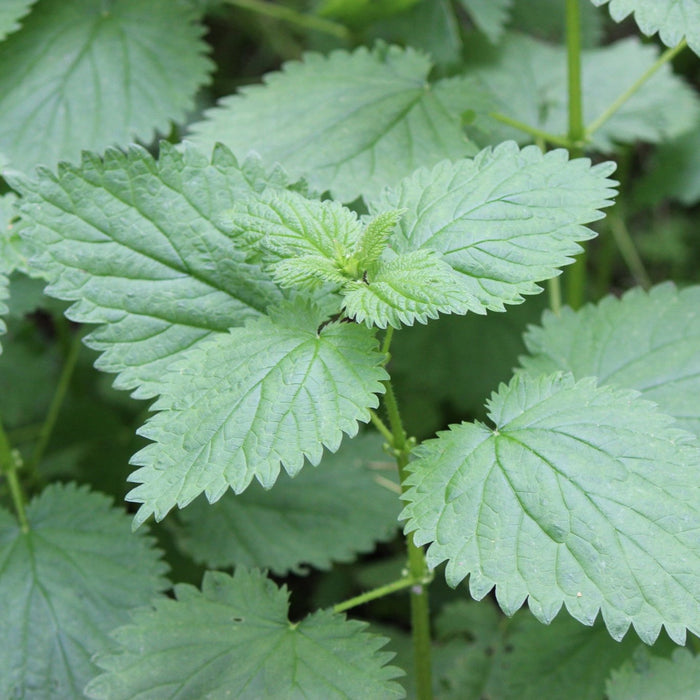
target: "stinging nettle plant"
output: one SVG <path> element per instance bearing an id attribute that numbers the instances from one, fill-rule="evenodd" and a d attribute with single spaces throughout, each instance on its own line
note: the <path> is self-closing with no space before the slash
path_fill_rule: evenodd
<path id="1" fill-rule="evenodd" d="M 243 13 L 289 23 L 333 38 L 344 48 L 308 53 L 208 110 L 183 139 L 162 140 L 155 154 L 140 145 L 111 147 L 181 120 L 211 67 L 200 37 L 204 2 L 155 3 L 145 17 L 137 0 L 39 0 L 0 11 L 0 53 L 21 78 L 0 100 L 0 146 L 6 158 L 0 269 L 0 310 L 14 323 L 32 304 L 31 278 L 70 307 L 45 311 L 66 351 L 57 388 L 37 435 L 21 437 L 21 372 L 0 374 L 0 461 L 9 507 L 0 515 L 0 696 L 124 698 L 587 697 L 693 696 L 700 674 L 695 642 L 700 626 L 700 286 L 651 285 L 624 222 L 633 141 L 659 143 L 695 135 L 700 118 L 696 93 L 669 68 L 674 55 L 700 46 L 700 1 L 610 0 L 610 15 L 616 22 L 632 15 L 641 30 L 670 47 L 664 53 L 632 36 L 602 45 L 604 1 L 316 2 L 302 12 L 290 4 L 229 1 Z M 140 443 L 125 439 L 132 466 L 131 519 L 95 488 L 77 484 L 82 446 L 50 459 L 49 442 L 84 342 L 99 354 L 94 365 L 135 398 L 151 401 L 147 418 L 104 388 L 90 389 L 123 420 L 106 439 L 113 450 L 126 413 L 139 423 Z M 541 291 L 547 281 L 550 309 L 526 330 L 517 368 L 492 386 L 486 405 L 430 435 L 434 421 L 401 397 L 436 370 L 442 386 L 434 401 L 456 405 L 487 365 L 472 367 L 466 384 L 459 374 L 498 326 L 449 338 L 447 317 L 498 319 Z M 610 206 L 609 231 L 641 287 L 582 306 L 587 274 L 581 251 Z M 173 567 L 186 557 L 207 568 L 200 586 L 169 582 L 161 551 L 144 531 L 150 516 Z M 372 609 L 409 596 L 411 638 Z M 546 43 L 529 31 L 539 14 L 566 20 L 561 43 Z M 298 577 L 344 562 L 346 568 L 319 593 Z M 86 80 L 96 87 L 96 114 L 71 113 Z M 64 43 L 76 52 L 67 74 L 51 58 Z M 59 83 L 64 110 L 41 107 Z M 226 6 L 210 3 L 214 18 L 230 30 Z M 9 332 L 0 365 L 23 339 Z M 119 62 L 106 59 L 119 36 L 125 38 Z M 423 352 L 403 354 L 423 331 Z M 416 438 L 402 417 L 419 415 Z M 381 543 L 372 563 L 356 561 Z M 359 608 L 372 625 L 346 616 Z M 392 37 L 423 48 L 390 45 Z M 46 36 L 59 48 L 39 49 Z M 50 477 L 69 471 L 70 484 Z M 48 144 L 26 135 L 32 126 Z"/>

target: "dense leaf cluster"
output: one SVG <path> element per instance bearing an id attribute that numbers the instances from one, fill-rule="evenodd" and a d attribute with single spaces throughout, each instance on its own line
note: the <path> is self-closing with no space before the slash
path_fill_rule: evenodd
<path id="1" fill-rule="evenodd" d="M 319 0 L 315 2 L 12 0 L 0 8 L 0 165 L 5 185 L 0 201 L 0 596 L 0 697 L 206 697 L 279 698 L 430 697 L 469 698 L 589 698 L 692 697 L 700 671 L 692 646 L 700 635 L 700 288 L 696 272 L 700 252 L 682 234 L 699 199 L 698 93 L 669 63 L 685 46 L 700 54 L 700 0 L 581 0 L 566 4 L 553 0 Z M 386 596 L 403 589 L 413 600 L 410 626 Z M 559 277 L 599 232 L 587 273 L 580 261 L 560 285 Z M 662 43 L 642 42 L 633 29 L 606 31 L 627 17 Z M 362 615 L 383 624 L 348 619 L 344 612 L 374 600 Z M 658 253 L 649 274 L 634 243 Z M 92 363 L 132 397 L 115 392 L 89 367 Z M 112 506 L 108 494 L 136 505 L 130 516 Z M 434 639 L 429 639 L 428 590 L 434 603 Z M 664 264 L 686 272 L 664 282 Z M 255 74 L 246 80 L 226 50 Z M 412 626 L 413 657 L 402 627 Z M 155 520 L 158 547 L 144 523 Z M 684 204 L 669 212 L 664 196 Z M 616 266 L 614 244 L 629 270 Z M 79 356 L 82 340 L 94 354 Z"/>

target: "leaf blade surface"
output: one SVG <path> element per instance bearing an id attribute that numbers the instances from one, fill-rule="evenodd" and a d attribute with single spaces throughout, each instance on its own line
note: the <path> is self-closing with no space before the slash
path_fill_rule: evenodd
<path id="1" fill-rule="evenodd" d="M 673 640 L 683 644 L 686 627 L 693 631 L 699 628 L 700 554 L 696 543 L 700 522 L 700 452 L 690 434 L 668 427 L 672 420 L 631 392 L 596 386 L 592 378 L 575 383 L 571 375 L 556 374 L 533 378 L 517 376 L 490 401 L 490 416 L 497 428 L 493 431 L 482 424 L 461 424 L 422 446 L 409 479 L 408 504 L 401 516 L 418 545 L 431 542 L 426 558 L 432 567 L 447 558 L 446 579 L 454 586 L 468 575 L 471 594 L 479 600 L 495 586 L 497 599 L 506 613 L 513 614 L 528 597 L 530 609 L 540 621 L 550 622 L 563 604 L 577 620 L 591 625 L 600 609 L 611 636 L 620 640 L 631 623 L 644 642 L 652 643 L 663 624 Z"/>

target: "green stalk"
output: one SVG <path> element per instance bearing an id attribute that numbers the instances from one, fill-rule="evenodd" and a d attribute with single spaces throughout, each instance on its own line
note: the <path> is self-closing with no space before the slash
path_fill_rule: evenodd
<path id="1" fill-rule="evenodd" d="M 551 311 L 558 316 L 560 315 L 562 306 L 560 278 L 558 276 L 548 279 L 549 302 Z"/>
<path id="2" fill-rule="evenodd" d="M 408 563 L 409 576 L 414 582 L 411 588 L 411 620 L 417 695 L 418 700 L 432 700 L 432 690 L 431 642 L 429 611 L 428 583 L 433 576 L 427 566 L 423 550 L 415 545 L 412 533 L 407 535 Z M 407 466 L 412 445 L 407 438 L 401 419 L 397 401 L 390 380 L 384 382 L 386 390 L 384 401 L 393 437 L 392 444 L 399 472 L 402 492 L 406 490 L 405 484 L 408 474 Z"/>
<path id="3" fill-rule="evenodd" d="M 366 603 L 412 586 L 420 582 L 409 576 L 371 590 L 342 602 L 333 606 L 333 611 L 339 613 Z"/>
<path id="4" fill-rule="evenodd" d="M 588 139 L 620 109 L 664 64 L 670 61 L 681 51 L 688 45 L 684 38 L 677 46 L 666 50 L 648 70 L 623 93 L 596 119 L 588 126 L 584 136 Z"/>
<path id="5" fill-rule="evenodd" d="M 607 215 L 607 222 L 615 242 L 620 253 L 627 266 L 634 278 L 636 283 L 647 290 L 651 287 L 651 281 L 643 262 L 632 239 L 623 217 L 620 212 L 619 206 L 615 206 Z"/>
<path id="6" fill-rule="evenodd" d="M 64 401 L 77 360 L 81 346 L 82 334 L 76 333 L 71 342 L 61 372 L 58 383 L 50 404 L 46 417 L 39 432 L 39 437 L 26 468 L 32 473 L 35 472 L 42 458 L 51 436 L 62 405 Z"/>
<path id="7" fill-rule="evenodd" d="M 568 138 L 570 145 L 570 153 L 572 157 L 580 157 L 583 153 L 583 145 L 585 141 L 585 131 L 583 117 L 583 105 L 581 73 L 581 39 L 580 0 L 566 0 L 567 67 L 568 73 Z M 567 302 L 572 308 L 577 309 L 583 304 L 586 272 L 586 256 L 584 252 L 577 257 L 576 261 L 569 269 L 567 275 Z"/>
<path id="8" fill-rule="evenodd" d="M 13 504 L 23 533 L 29 532 L 29 524 L 27 519 L 24 505 L 25 499 L 17 476 L 18 458 L 14 455 L 1 422 L 0 423 L 0 474 L 4 474 L 7 479 Z"/>
<path id="9" fill-rule="evenodd" d="M 503 114 L 497 112 L 493 112 L 488 115 L 495 120 L 517 129 L 542 141 L 566 148 L 570 148 L 571 144 L 568 138 L 550 133 L 532 126 Z"/>
<path id="10" fill-rule="evenodd" d="M 306 29 L 321 32 L 343 40 L 350 39 L 350 32 L 344 25 L 324 18 L 299 12 L 291 8 L 272 2 L 267 2 L 263 0 L 225 0 L 228 4 L 289 23 Z"/>

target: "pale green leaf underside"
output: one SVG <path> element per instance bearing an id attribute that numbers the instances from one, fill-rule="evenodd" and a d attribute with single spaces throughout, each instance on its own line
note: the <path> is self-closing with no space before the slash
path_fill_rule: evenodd
<path id="1" fill-rule="evenodd" d="M 565 48 L 554 46 L 512 33 L 501 44 L 492 59 L 476 65 L 469 72 L 493 98 L 497 112 L 554 134 L 566 134 L 568 117 L 566 57 Z M 669 65 L 664 65 L 607 121 L 592 136 L 592 146 L 599 150 L 612 150 L 616 142 L 628 143 L 638 141 L 657 142 L 671 138 L 693 128 L 696 124 L 699 112 L 697 98 L 689 87 L 673 74 Z M 628 38 L 602 48 L 582 51 L 582 82 L 584 122 L 590 125 L 623 92 L 633 84 L 657 60 L 659 52 L 655 46 L 641 44 L 637 38 Z M 531 139 L 510 127 L 488 120 L 488 143 L 497 143 L 506 139 Z"/>
<path id="2" fill-rule="evenodd" d="M 555 276 L 580 250 L 578 243 L 595 235 L 583 225 L 603 217 L 599 209 L 611 203 L 614 182 L 607 178 L 615 167 L 609 162 L 594 166 L 586 159 L 569 160 L 565 151 L 557 150 L 544 154 L 534 146 L 519 150 L 515 143 L 509 142 L 482 152 L 472 159 L 441 163 L 431 170 L 421 169 L 371 203 L 375 211 L 400 208 L 406 210 L 391 240 L 391 246 L 398 254 L 422 248 L 436 250 L 460 275 L 463 289 L 471 295 L 470 308 L 498 310 L 504 310 L 504 304 L 521 302 L 524 296 L 542 291 L 536 282 Z"/>
<path id="3" fill-rule="evenodd" d="M 684 37 L 695 54 L 700 54 L 700 0 L 591 0 L 595 6 L 599 6 L 608 3 L 610 14 L 615 21 L 620 22 L 632 13 L 638 26 L 645 35 L 649 36 L 658 32 L 659 36 L 664 44 L 669 47 L 675 47 Z"/>
<path id="4" fill-rule="evenodd" d="M 157 378 L 178 354 L 206 338 L 261 314 L 270 303 L 281 298 L 277 288 L 259 268 L 248 265 L 217 218 L 237 200 L 265 186 L 265 177 L 253 162 L 240 167 L 227 149 L 217 147 L 211 160 L 187 145 L 181 153 L 164 143 L 157 163 L 145 150 L 133 146 L 126 155 L 112 149 L 101 159 L 93 155 L 84 155 L 81 167 L 61 166 L 57 177 L 43 170 L 36 181 L 12 180 L 23 196 L 23 228 L 20 233 L 40 251 L 33 264 L 51 281 L 46 293 L 59 298 L 76 302 L 69 311 L 70 318 L 83 323 L 104 324 L 89 336 L 87 344 L 103 353 L 97 364 L 101 370 L 120 373 L 116 384 L 146 398 L 158 393 Z"/>
<path id="5" fill-rule="evenodd" d="M 431 567 L 447 559 L 446 578 L 453 587 L 468 575 L 470 591 L 479 600 L 495 586 L 498 603 L 510 615 L 528 599 L 530 608 L 541 621 L 550 622 L 563 604 L 577 620 L 591 625 L 600 609 L 611 636 L 620 640 L 631 623 L 644 642 L 653 642 L 663 624 L 673 640 L 682 645 L 686 629 L 700 632 L 700 554 L 697 535 L 700 530 L 700 453 L 689 433 L 668 427 L 672 420 L 631 392 L 596 386 L 592 378 L 575 383 L 572 376 L 558 374 L 533 378 L 521 376 L 502 386 L 489 404 L 496 431 L 478 423 L 455 426 L 419 449 L 419 460 L 413 463 L 403 515 L 418 545 L 431 542 L 427 557 Z"/>
<path id="6" fill-rule="evenodd" d="M 36 0 L 3 0 L 0 10 L 0 40 L 4 39 L 7 35 L 15 31 L 20 28 L 20 20 L 30 12 L 31 7 Z"/>
<path id="7" fill-rule="evenodd" d="M 202 497 L 181 512 L 176 532 L 181 548 L 196 561 L 212 568 L 243 566 L 269 569 L 279 576 L 290 572 L 303 573 L 308 565 L 327 570 L 334 561 L 352 561 L 357 553 L 371 551 L 377 541 L 383 541 L 395 536 L 398 525 L 399 502 L 396 493 L 384 485 L 392 478 L 396 466 L 381 448 L 382 441 L 375 435 L 366 435 L 344 442 L 336 454 L 326 453 L 317 468 L 305 468 L 293 479 L 282 473 L 272 490 L 267 491 L 255 482 L 240 496 L 229 493 L 215 504 L 208 504 Z"/>
<path id="8" fill-rule="evenodd" d="M 336 51 L 327 56 L 307 54 L 302 62 L 287 62 L 280 73 L 267 74 L 265 84 L 242 89 L 239 95 L 226 98 L 192 129 L 196 140 L 209 145 L 222 141 L 240 156 L 253 149 L 267 162 L 279 162 L 294 176 L 304 176 L 318 191 L 330 190 L 334 198 L 347 202 L 394 184 L 421 165 L 432 165 L 444 158 L 472 154 L 476 150 L 463 136 L 460 116 L 480 99 L 463 79 L 446 79 L 431 85 L 426 79 L 432 65 L 427 57 L 410 49 L 380 46 L 371 51 L 361 48 L 352 53 Z"/>
<path id="9" fill-rule="evenodd" d="M 359 281 L 348 286 L 344 293 L 343 305 L 348 315 L 358 321 L 385 328 L 389 325 L 398 329 L 403 325 L 412 325 L 417 319 L 421 324 L 437 318 L 439 313 L 449 313 L 464 314 L 469 310 L 480 312 L 482 307 L 471 295 L 461 277 L 433 250 L 422 249 L 383 259 L 368 277 L 367 282 Z"/>
<path id="10" fill-rule="evenodd" d="M 324 446 L 335 453 L 344 434 L 356 435 L 359 420 L 369 422 L 369 409 L 378 406 L 377 394 L 384 391 L 381 381 L 387 377 L 372 331 L 356 324 L 329 323 L 318 333 L 323 317 L 300 303 L 285 308 L 278 318 L 265 318 L 199 344 L 173 365 L 158 385 L 162 394 L 153 407 L 158 412 L 139 432 L 154 442 L 135 455 L 133 463 L 142 467 L 130 476 L 130 480 L 141 484 L 129 493 L 126 499 L 143 504 L 134 520 L 137 526 L 152 513 L 160 521 L 174 505 L 185 506 L 204 491 L 211 503 L 221 498 L 229 487 L 240 494 L 255 477 L 266 489 L 275 484 L 281 464 L 292 477 L 302 468 L 305 458 L 315 465 L 320 461 Z"/>
<path id="11" fill-rule="evenodd" d="M 130 520 L 124 513 L 113 508 L 108 497 L 70 485 L 52 485 L 27 506 L 27 515 L 31 530 L 24 535 L 10 512 L 0 509 L 0 687 L 0 698 L 81 698 L 84 686 L 98 671 L 92 660 L 93 654 L 104 651 L 112 644 L 108 634 L 116 627 L 128 623 L 131 609 L 148 604 L 168 584 L 162 576 L 166 568 L 150 539 L 130 533 Z"/>
<path id="12" fill-rule="evenodd" d="M 510 11 L 512 4 L 512 0 L 459 0 L 467 11 L 477 27 L 494 43 L 498 41 L 502 36 L 505 24 L 508 22 Z"/>
<path id="13" fill-rule="evenodd" d="M 44 0 L 35 7 L 24 23 L 22 30 L 11 35 L 0 47 L 0 149 L 15 167 L 27 171 L 37 164 L 54 165 L 61 159 L 76 160 L 82 149 L 102 150 L 108 146 L 127 143 L 135 138 L 150 142 L 156 130 L 167 134 L 170 120 L 180 120 L 192 105 L 195 92 L 207 79 L 210 63 L 203 55 L 205 46 L 200 37 L 203 28 L 194 24 L 192 11 L 170 0 L 153 0 L 146 4 L 139 0 L 123 0 L 106 4 L 87 0 Z"/>
<path id="14" fill-rule="evenodd" d="M 694 656 L 689 649 L 676 649 L 671 658 L 661 658 L 640 654 L 638 658 L 628 661 L 619 669 L 613 672 L 606 686 L 606 696 L 611 700 L 657 700 L 661 698 L 672 698 L 676 700 L 696 700 L 699 694 L 700 682 L 700 657 Z"/>
<path id="15" fill-rule="evenodd" d="M 326 611 L 317 612 L 294 625 L 288 621 L 287 592 L 258 572 L 237 568 L 233 577 L 217 572 L 206 572 L 201 591 L 185 583 L 175 587 L 177 600 L 157 600 L 153 609 L 135 612 L 133 623 L 114 633 L 120 649 L 97 660 L 106 673 L 91 682 L 86 690 L 87 697 L 114 700 L 160 700 L 165 697 L 262 699 L 267 698 L 386 698 L 403 697 L 402 688 L 392 680 L 402 673 L 398 669 L 387 665 L 393 654 L 380 651 L 388 640 L 364 632 L 366 625 Z"/>
<path id="16" fill-rule="evenodd" d="M 638 289 L 631 290 L 621 299 L 607 297 L 596 306 L 589 305 L 576 312 L 568 308 L 563 309 L 560 318 L 545 312 L 541 327 L 531 327 L 524 338 L 531 355 L 522 357 L 521 362 L 530 374 L 540 374 L 561 370 L 573 373 L 576 378 L 595 376 L 599 382 L 640 391 L 644 398 L 655 402 L 663 412 L 676 418 L 680 426 L 700 437 L 700 287 L 690 287 L 680 291 L 669 283 L 654 288 L 648 293 Z"/>

